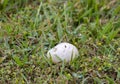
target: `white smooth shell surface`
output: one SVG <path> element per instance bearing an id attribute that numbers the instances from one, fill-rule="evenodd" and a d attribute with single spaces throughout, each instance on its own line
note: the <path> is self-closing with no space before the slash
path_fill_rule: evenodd
<path id="1" fill-rule="evenodd" d="M 64 60 L 67 62 L 68 62 L 75 58 L 76 57 L 78 57 L 79 53 L 78 54 L 78 49 L 73 45 L 69 43 L 61 43 L 57 45 L 48 51 L 47 56 L 49 58 L 51 58 L 54 63 L 57 63 Z"/>

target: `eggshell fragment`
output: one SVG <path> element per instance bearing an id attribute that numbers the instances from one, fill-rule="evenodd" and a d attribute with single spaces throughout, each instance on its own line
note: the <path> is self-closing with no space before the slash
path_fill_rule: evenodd
<path id="1" fill-rule="evenodd" d="M 69 43 L 63 42 L 65 43 L 61 43 L 57 45 L 48 51 L 47 56 L 49 58 L 51 58 L 54 63 L 57 63 L 62 61 L 69 62 L 76 57 L 80 56 L 79 55 L 78 49 L 73 45 Z"/>

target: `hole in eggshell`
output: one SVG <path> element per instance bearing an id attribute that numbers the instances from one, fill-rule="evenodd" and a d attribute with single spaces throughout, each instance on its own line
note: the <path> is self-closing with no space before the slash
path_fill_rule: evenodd
<path id="1" fill-rule="evenodd" d="M 67 47 L 65 44 L 65 49 Z"/>

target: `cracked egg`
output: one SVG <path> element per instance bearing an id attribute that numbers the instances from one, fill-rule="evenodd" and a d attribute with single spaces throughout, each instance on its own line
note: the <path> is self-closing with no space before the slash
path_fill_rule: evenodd
<path id="1" fill-rule="evenodd" d="M 74 59 L 74 58 L 79 56 L 79 53 L 77 48 L 73 45 L 69 43 L 63 42 L 65 43 L 61 43 L 57 45 L 51 49 L 47 52 L 47 57 L 53 59 L 51 60 L 55 63 L 57 63 L 62 61 L 69 62 Z"/>

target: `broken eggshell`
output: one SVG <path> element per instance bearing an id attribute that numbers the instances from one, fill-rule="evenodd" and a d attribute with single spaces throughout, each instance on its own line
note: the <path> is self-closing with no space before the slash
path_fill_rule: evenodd
<path id="1" fill-rule="evenodd" d="M 52 62 L 57 63 L 63 61 L 68 62 L 74 59 L 74 58 L 79 56 L 79 53 L 77 48 L 73 45 L 69 43 L 63 42 L 65 43 L 61 43 L 57 45 L 48 51 L 47 56 L 47 57 L 52 59 Z"/>

